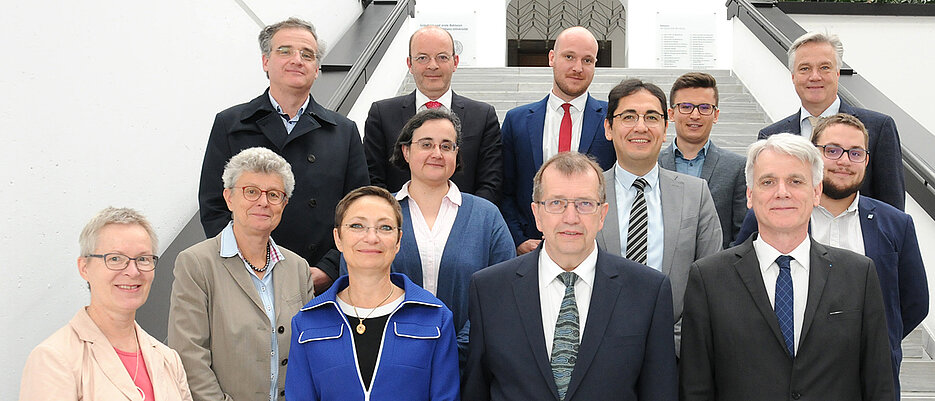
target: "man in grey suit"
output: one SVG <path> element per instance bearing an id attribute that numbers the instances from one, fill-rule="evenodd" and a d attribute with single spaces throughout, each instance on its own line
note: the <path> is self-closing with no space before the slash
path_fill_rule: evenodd
<path id="1" fill-rule="evenodd" d="M 816 147 L 805 138 L 791 134 L 778 134 L 749 146 L 746 166 L 748 206 L 755 210 L 760 236 L 749 238 L 740 245 L 695 262 L 692 268 L 686 292 L 680 367 L 680 396 L 682 400 L 893 400 L 895 396 L 884 307 L 879 281 L 871 259 L 850 251 L 823 245 L 810 238 L 808 228 L 812 210 L 820 201 L 824 163 Z"/>
<path id="2" fill-rule="evenodd" d="M 667 115 L 665 93 L 656 85 L 629 78 L 610 90 L 608 113 L 604 123 L 606 139 L 613 141 L 618 163 L 605 172 L 609 211 L 603 228 L 597 235 L 598 246 L 610 253 L 620 255 L 664 273 L 669 277 L 672 287 L 676 342 L 677 350 L 680 333 L 678 322 L 682 314 L 684 292 L 691 262 L 721 250 L 722 232 L 712 197 L 704 181 L 695 177 L 659 168 L 657 163 L 658 155 L 665 138 Z"/>
<path id="3" fill-rule="evenodd" d="M 676 137 L 670 145 L 661 151 L 658 161 L 662 168 L 705 179 L 711 194 L 718 214 L 723 236 L 722 247 L 727 248 L 734 239 L 741 226 L 747 210 L 745 193 L 746 183 L 743 170 L 745 161 L 744 157 L 733 152 L 722 149 L 710 141 L 710 133 L 719 116 L 718 100 L 719 96 L 715 78 L 709 74 L 701 72 L 689 72 L 677 78 L 670 91 L 670 105 L 668 113 L 676 129 Z"/>

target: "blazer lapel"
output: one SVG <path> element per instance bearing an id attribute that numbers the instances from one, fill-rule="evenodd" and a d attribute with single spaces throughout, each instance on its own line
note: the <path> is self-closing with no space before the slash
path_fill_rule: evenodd
<path id="1" fill-rule="evenodd" d="M 421 266 L 421 259 L 417 242 L 414 233 L 410 211 L 408 204 L 410 198 L 405 198 L 400 202 L 403 217 L 402 242 L 409 245 L 400 247 L 400 251 L 393 263 L 393 271 L 405 274 L 412 282 L 423 288 L 423 279 Z M 444 270 L 445 265 L 441 264 L 440 270 Z M 450 235 L 454 235 L 456 230 L 453 230 Z M 446 247 L 452 241 L 447 241 Z M 440 285 L 443 280 L 439 280 Z M 458 213 L 460 216 L 460 207 Z"/>
<path id="2" fill-rule="evenodd" d="M 88 345 L 94 360 L 102 372 L 110 381 L 117 388 L 129 399 L 133 400 L 138 399 L 140 395 L 132 381 L 131 377 L 115 351 L 115 349 L 85 311 L 81 311 L 79 316 L 72 320 L 72 324 L 79 337 Z"/>
<path id="3" fill-rule="evenodd" d="M 513 292 L 516 300 L 516 304 L 520 310 L 520 320 L 523 326 L 526 338 L 536 363 L 546 383 L 548 383 L 553 396 L 557 399 L 558 393 L 551 367 L 544 336 L 538 285 L 538 264 L 539 252 L 543 252 L 540 246 L 516 272 L 517 276 L 513 283 Z"/>
<path id="4" fill-rule="evenodd" d="M 602 123 L 604 115 L 602 109 L 596 99 L 588 95 L 587 101 L 582 116 L 582 130 L 578 148 L 578 152 L 584 154 L 588 154 L 599 127 L 602 134 L 603 132 L 603 127 Z"/>
<path id="5" fill-rule="evenodd" d="M 670 170 L 675 170 L 674 151 L 674 140 L 665 148 L 660 152 L 658 159 L 659 165 L 663 168 Z"/>
<path id="6" fill-rule="evenodd" d="M 604 173 L 605 177 L 605 186 L 606 200 L 609 205 L 608 212 L 605 218 L 604 226 L 597 236 L 598 244 L 607 252 L 616 255 L 621 255 L 620 235 L 618 209 L 615 192 L 616 191 L 615 174 L 614 168 L 612 168 Z"/>
<path id="7" fill-rule="evenodd" d="M 776 315 L 772 305 L 771 305 L 767 294 L 759 264 L 752 242 L 755 236 L 751 236 L 738 248 L 736 249 L 735 254 L 741 258 L 734 263 L 734 267 L 752 298 L 756 307 L 760 312 L 769 327 L 782 350 L 786 349 L 785 341 L 780 329 Z"/>
<path id="8" fill-rule="evenodd" d="M 254 303 L 257 308 L 265 313 L 263 304 L 255 287 L 249 273 L 238 255 L 233 257 L 223 258 L 223 265 L 241 288 Z M 220 236 L 218 236 L 216 240 L 220 241 Z"/>
<path id="9" fill-rule="evenodd" d="M 661 204 L 663 215 L 664 237 L 664 244 L 679 244 L 679 233 L 684 212 L 683 209 L 684 204 L 683 199 L 684 185 L 675 174 L 663 169 L 659 169 L 659 185 Z M 663 251 L 662 272 L 667 275 L 670 273 L 677 246 L 664 246 Z"/>
<path id="10" fill-rule="evenodd" d="M 705 155 L 705 159 L 703 164 L 700 178 L 705 179 L 707 182 L 711 182 L 711 179 L 719 158 L 719 148 L 716 147 L 712 141 Z"/>
<path id="11" fill-rule="evenodd" d="M 414 116 L 416 111 L 418 108 L 415 104 L 415 90 L 406 97 L 406 101 L 402 102 L 401 106 L 400 121 L 403 123 L 399 126 L 403 126 L 410 118 Z M 393 133 L 398 136 L 399 133 Z"/>
<path id="12" fill-rule="evenodd" d="M 137 323 L 136 330 L 138 334 L 139 344 L 149 377 L 153 387 L 155 401 L 164 401 L 168 399 L 167 395 L 172 394 L 171 389 L 167 387 L 172 382 L 172 378 L 160 376 L 161 374 L 169 371 L 161 368 L 165 363 L 164 358 L 156 350 L 156 344 L 152 342 L 152 339 Z"/>
<path id="13" fill-rule="evenodd" d="M 271 112 L 257 120 L 256 124 L 265 137 L 280 150 L 284 147 L 287 139 L 287 133 L 281 117 L 275 112 Z"/>
<path id="14" fill-rule="evenodd" d="M 878 255 L 881 248 L 879 241 L 887 237 L 881 231 L 878 224 L 878 219 L 874 221 L 874 213 L 875 205 L 869 202 L 865 202 L 862 195 L 858 201 L 858 211 L 861 230 L 864 246 L 864 254 L 870 257 L 870 255 Z"/>
<path id="15" fill-rule="evenodd" d="M 803 344 L 807 336 L 808 331 L 813 321 L 827 281 L 832 264 L 828 258 L 826 249 L 816 241 L 810 239 L 811 243 L 808 290 L 808 294 L 801 333 L 799 340 L 799 344 Z"/>
<path id="16" fill-rule="evenodd" d="M 544 125 L 548 96 L 548 94 L 543 100 L 531 105 L 525 122 L 526 126 L 525 133 L 528 137 L 530 148 L 534 161 L 536 170 L 543 164 L 543 156 L 542 151 L 543 147 Z M 523 132 L 522 130 L 517 132 Z"/>

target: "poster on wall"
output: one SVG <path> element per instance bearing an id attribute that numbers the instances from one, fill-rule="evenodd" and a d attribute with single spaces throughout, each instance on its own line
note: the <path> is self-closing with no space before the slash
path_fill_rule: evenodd
<path id="1" fill-rule="evenodd" d="M 475 48 L 477 48 L 476 37 L 477 24 L 476 23 L 476 10 L 459 8 L 457 10 L 421 12 L 417 9 L 415 18 L 418 27 L 433 25 L 438 26 L 448 31 L 452 36 L 454 40 L 455 52 L 459 57 L 459 66 L 472 66 L 477 64 Z"/>
<path id="2" fill-rule="evenodd" d="M 717 60 L 716 56 L 715 13 L 658 12 L 657 17 L 657 67 L 664 68 L 706 69 L 715 68 Z"/>

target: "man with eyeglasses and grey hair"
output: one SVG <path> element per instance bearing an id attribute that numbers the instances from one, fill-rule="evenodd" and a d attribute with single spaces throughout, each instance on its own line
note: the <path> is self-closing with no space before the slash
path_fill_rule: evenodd
<path id="1" fill-rule="evenodd" d="M 800 111 L 759 131 L 758 140 L 779 133 L 793 133 L 808 138 L 819 118 L 841 113 L 853 115 L 865 125 L 869 135 L 868 149 L 873 155 L 866 168 L 866 177 L 860 189 L 862 195 L 883 201 L 901 210 L 905 210 L 905 188 L 900 141 L 896 125 L 892 117 L 881 113 L 852 106 L 838 96 L 840 70 L 843 64 L 843 46 L 837 35 L 815 32 L 809 32 L 799 37 L 791 46 L 788 52 L 788 64 L 795 90 L 801 102 Z"/>
<path id="2" fill-rule="evenodd" d="M 616 152 L 617 163 L 604 173 L 607 186 L 609 210 L 606 224 L 597 237 L 597 243 L 602 249 L 648 266 L 667 275 L 672 285 L 676 351 L 679 347 L 680 331 L 679 322 L 683 307 L 683 297 L 691 263 L 722 250 L 722 231 L 713 199 L 704 179 L 660 168 L 657 161 L 667 128 L 667 114 L 665 94 L 657 85 L 636 79 L 627 79 L 616 86 L 609 92 L 608 111 L 604 124 L 606 138 L 612 141 Z"/>
<path id="3" fill-rule="evenodd" d="M 319 73 L 324 50 L 312 24 L 297 18 L 290 18 L 263 28 L 259 35 L 262 66 L 269 79 L 269 89 L 250 102 L 234 106 L 217 114 L 208 141 L 203 162 L 199 192 L 200 219 L 208 239 L 220 233 L 232 218 L 223 196 L 224 188 L 220 179 L 225 162 L 243 149 L 259 146 L 273 150 L 291 164 L 297 183 L 295 191 L 283 213 L 282 222 L 272 235 L 278 243 L 296 252 L 309 262 L 318 293 L 328 288 L 338 274 L 338 255 L 331 232 L 334 209 L 341 198 L 351 190 L 369 184 L 366 162 L 357 125 L 345 117 L 323 107 L 310 95 L 310 90 Z"/>
<path id="4" fill-rule="evenodd" d="M 378 101 L 372 104 L 365 125 L 364 150 L 367 157 L 371 183 L 395 193 L 410 179 L 410 172 L 399 168 L 390 162 L 397 140 L 404 125 L 419 111 L 437 108 L 447 109 L 457 115 L 462 123 L 462 142 L 459 147 L 460 167 L 451 178 L 460 191 L 484 198 L 496 204 L 500 201 L 502 178 L 502 164 L 500 127 L 495 109 L 491 105 L 464 97 L 451 90 L 452 75 L 458 69 L 459 57 L 455 51 L 454 40 L 449 32 L 437 26 L 425 26 L 415 31 L 409 39 L 409 53 L 406 62 L 417 88 L 408 94 Z"/>

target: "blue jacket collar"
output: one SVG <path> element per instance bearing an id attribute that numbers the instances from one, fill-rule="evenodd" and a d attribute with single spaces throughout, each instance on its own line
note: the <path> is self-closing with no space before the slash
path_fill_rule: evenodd
<path id="1" fill-rule="evenodd" d="M 442 303 L 430 293 L 412 282 L 408 277 L 403 274 L 397 273 L 390 273 L 390 280 L 396 285 L 404 289 L 405 293 L 403 303 L 415 303 L 438 307 L 443 307 Z M 343 275 L 337 279 L 331 287 L 325 292 L 315 298 L 302 308 L 303 311 L 315 308 L 324 304 L 335 302 L 338 293 L 348 286 L 348 275 Z"/>

